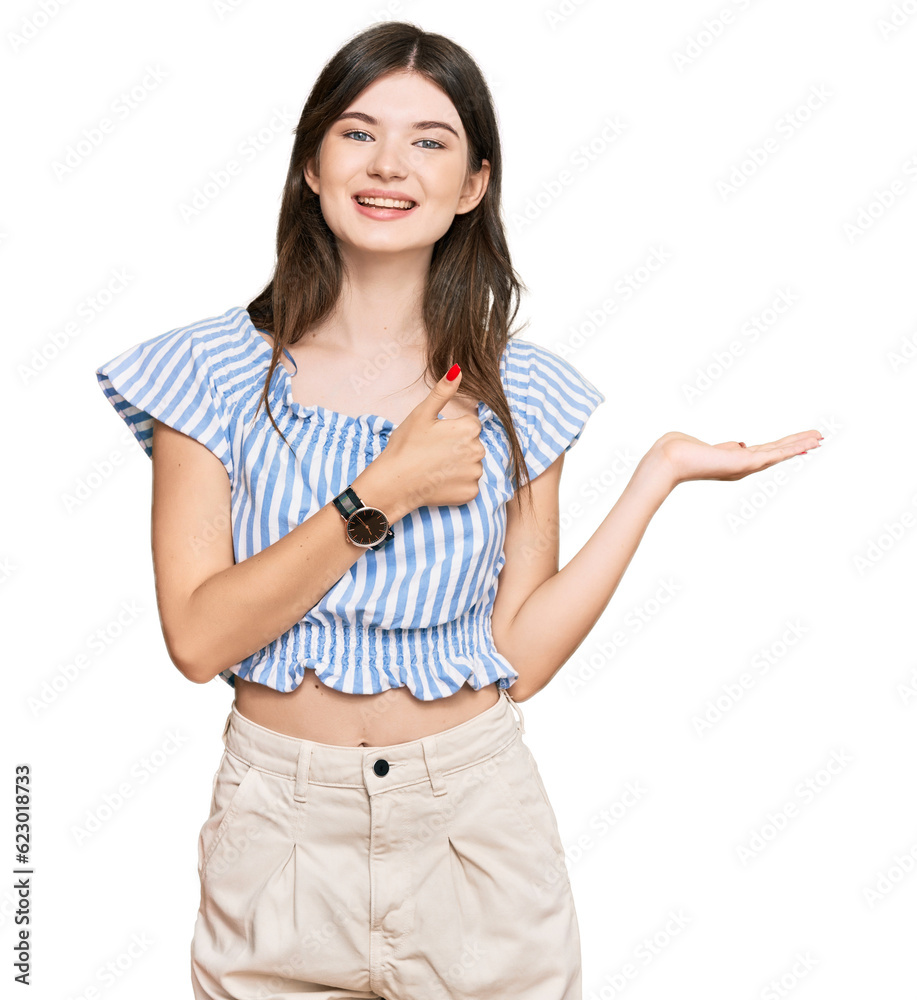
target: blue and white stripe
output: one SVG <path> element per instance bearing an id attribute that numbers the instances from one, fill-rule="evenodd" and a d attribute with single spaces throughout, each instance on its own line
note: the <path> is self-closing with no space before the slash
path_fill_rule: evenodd
<path id="1" fill-rule="evenodd" d="M 416 508 L 395 524 L 395 536 L 382 550 L 367 550 L 302 619 L 275 640 L 219 675 L 232 686 L 236 675 L 288 693 L 302 682 L 306 669 L 314 670 L 320 681 L 340 691 L 366 694 L 404 685 L 423 701 L 446 697 L 467 681 L 475 690 L 492 683 L 509 688 L 519 674 L 495 648 L 489 622 L 504 558 L 507 500 L 511 497 L 509 439 L 488 405 L 478 403 L 482 440 L 487 450 L 478 496 L 470 504 Z M 248 558 L 279 539 L 342 492 L 384 448 L 394 424 L 380 415 L 352 416 L 292 400 L 292 376 L 283 364 L 276 366 L 269 392 L 271 409 L 291 448 L 275 432 L 263 407 L 255 417 L 272 349 L 254 326 L 246 309 L 235 307 L 219 316 L 174 329 L 130 348 L 95 370 L 102 390 L 151 458 L 153 417 L 197 439 L 220 459 L 230 480 L 233 542 L 236 563 Z M 565 359 L 535 343 L 512 337 L 501 360 L 501 376 L 532 479 L 579 439 L 587 419 L 606 397 Z"/>

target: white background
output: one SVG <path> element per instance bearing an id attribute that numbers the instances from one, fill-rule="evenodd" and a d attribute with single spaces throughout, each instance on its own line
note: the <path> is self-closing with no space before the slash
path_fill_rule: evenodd
<path id="1" fill-rule="evenodd" d="M 529 288 L 526 336 L 564 354 L 607 395 L 565 463 L 561 566 L 589 541 L 652 441 L 673 428 L 709 441 L 763 442 L 814 427 L 826 436 L 820 449 L 736 483 L 685 483 L 663 504 L 601 620 L 549 687 L 522 705 L 530 744 L 558 814 L 580 916 L 586 998 L 915 996 L 917 663 L 912 636 L 917 492 L 914 456 L 917 319 L 915 299 L 917 2 L 799 2 L 514 3 L 236 3 L 31 0 L 3 8 L 4 144 L 0 252 L 5 281 L 3 614 L 6 664 L 0 910 L 3 976 L 13 987 L 13 767 L 32 768 L 33 997 L 189 998 L 188 950 L 198 899 L 195 838 L 206 816 L 231 690 L 221 679 L 193 686 L 168 661 L 159 627 L 149 544 L 151 465 L 100 392 L 94 368 L 139 341 L 249 301 L 272 273 L 276 218 L 292 140 L 290 126 L 269 134 L 277 109 L 296 119 L 321 66 L 350 35 L 381 18 L 409 19 L 468 48 L 493 86 L 505 148 L 504 209 L 514 264 Z M 263 128 L 263 149 L 189 221 L 180 209 Z M 65 172 L 66 154 L 107 115 L 117 126 Z M 112 109 L 146 79 L 144 97 L 125 118 Z M 700 732 L 696 723 L 719 698 L 720 717 Z M 640 269 L 654 251 L 667 259 L 654 272 Z M 131 794 L 115 809 L 107 805 L 125 782 Z M 782 294 L 794 303 L 779 314 L 767 309 Z M 778 833 L 768 822 L 795 809 Z"/>

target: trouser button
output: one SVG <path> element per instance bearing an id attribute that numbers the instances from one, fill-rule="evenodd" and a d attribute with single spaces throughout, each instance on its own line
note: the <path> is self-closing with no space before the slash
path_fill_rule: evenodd
<path id="1" fill-rule="evenodd" d="M 389 772 L 389 763 L 384 759 L 379 759 L 374 763 L 373 768 L 374 772 L 379 776 L 383 776 Z"/>

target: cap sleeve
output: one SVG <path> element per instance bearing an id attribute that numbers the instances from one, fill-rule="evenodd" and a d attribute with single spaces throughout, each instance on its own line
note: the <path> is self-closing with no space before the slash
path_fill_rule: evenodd
<path id="1" fill-rule="evenodd" d="M 227 414 L 220 388 L 219 367 L 203 329 L 197 325 L 176 329 L 137 344 L 96 369 L 96 374 L 102 391 L 129 428 L 147 455 L 152 458 L 152 418 L 156 419 L 202 443 L 222 462 L 230 478 L 232 474 L 232 459 Z"/>
<path id="2" fill-rule="evenodd" d="M 572 448 L 579 438 L 589 417 L 606 397 L 568 361 L 541 345 L 519 341 L 515 359 L 516 406 L 520 438 L 529 475 L 533 479 L 542 473 L 563 453 Z"/>

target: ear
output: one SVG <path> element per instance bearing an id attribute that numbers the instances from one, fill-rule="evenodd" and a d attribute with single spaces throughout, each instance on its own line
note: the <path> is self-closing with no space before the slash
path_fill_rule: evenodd
<path id="1" fill-rule="evenodd" d="M 489 182 L 491 167 L 490 162 L 486 159 L 482 159 L 482 164 L 480 170 L 470 175 L 466 181 L 455 214 L 463 214 L 473 210 L 484 196 Z"/>
<path id="2" fill-rule="evenodd" d="M 313 169 L 314 159 L 310 159 L 303 169 L 304 180 L 314 194 L 319 195 L 319 176 Z"/>

